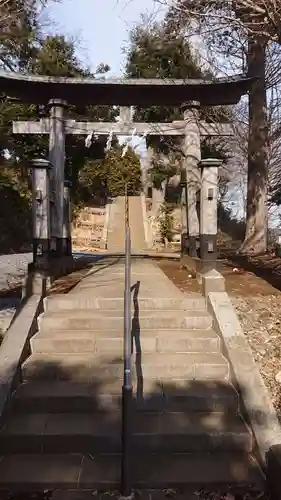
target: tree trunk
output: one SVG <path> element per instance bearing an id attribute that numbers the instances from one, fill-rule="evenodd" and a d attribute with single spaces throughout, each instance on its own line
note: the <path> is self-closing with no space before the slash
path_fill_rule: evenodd
<path id="1" fill-rule="evenodd" d="M 248 151 L 248 170 L 247 193 L 246 218 L 246 228 L 245 239 L 240 249 L 241 253 L 250 254 L 264 253 L 267 249 L 267 231 L 268 227 L 267 194 L 268 162 L 268 134 L 267 111 L 266 89 L 265 82 L 265 53 L 266 43 L 259 39 L 249 39 L 248 46 L 248 70 L 250 76 L 259 76 L 259 80 L 255 82 L 249 94 L 249 128 Z"/>

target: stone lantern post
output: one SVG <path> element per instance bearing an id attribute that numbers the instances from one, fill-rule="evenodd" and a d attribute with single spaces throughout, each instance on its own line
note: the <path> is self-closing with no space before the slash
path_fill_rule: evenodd
<path id="1" fill-rule="evenodd" d="M 218 230 L 217 215 L 218 193 L 218 169 L 224 160 L 213 158 L 201 160 L 199 166 L 201 169 L 201 184 L 200 207 L 200 248 L 201 270 L 202 273 L 206 272 L 211 269 L 216 268 L 217 256 L 217 236 Z"/>

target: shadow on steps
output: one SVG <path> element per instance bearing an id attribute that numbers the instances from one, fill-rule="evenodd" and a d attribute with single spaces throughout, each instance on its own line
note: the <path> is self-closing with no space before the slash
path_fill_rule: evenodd
<path id="1" fill-rule="evenodd" d="M 41 491 L 47 489 L 96 489 L 105 490 L 119 488 L 121 473 L 121 395 L 122 379 L 108 375 L 107 366 L 120 365 L 121 358 L 107 359 L 108 365 L 99 366 L 72 363 L 64 367 L 56 363 L 38 363 L 25 373 L 25 380 L 14 394 L 0 436 L 2 459 L 0 463 L 0 490 Z M 209 487 L 232 488 L 247 491 L 250 485 L 263 488 L 263 478 L 255 461 L 250 455 L 253 446 L 252 439 L 245 424 L 238 416 L 238 396 L 233 387 L 222 381 L 187 381 L 183 379 L 166 382 L 154 379 L 147 388 L 143 381 L 140 360 L 138 356 L 139 367 L 135 384 L 131 421 L 132 425 L 132 445 L 131 452 L 132 480 L 135 488 L 200 488 Z"/>
<path id="2" fill-rule="evenodd" d="M 22 366 L 22 383 L 13 395 L 0 435 L 0 446 L 2 457 L 0 464 L 0 490 L 41 491 L 48 489 L 79 489 L 112 490 L 120 487 L 121 469 L 121 398 L 123 361 L 121 355 L 113 357 L 109 350 L 99 356 L 94 352 L 84 355 L 69 354 L 54 356 L 29 358 Z M 235 389 L 228 380 L 194 380 L 190 377 L 175 377 L 173 367 L 169 367 L 165 378 L 160 372 L 154 377 L 145 378 L 138 300 L 141 282 L 136 282 L 132 288 L 134 311 L 132 319 L 132 347 L 134 370 L 134 395 L 131 418 L 132 432 L 131 455 L 132 481 L 134 488 L 145 489 L 177 488 L 181 490 L 216 487 L 220 489 L 247 492 L 251 485 L 263 489 L 264 477 L 252 454 L 254 443 L 250 432 L 239 412 L 239 398 Z"/>

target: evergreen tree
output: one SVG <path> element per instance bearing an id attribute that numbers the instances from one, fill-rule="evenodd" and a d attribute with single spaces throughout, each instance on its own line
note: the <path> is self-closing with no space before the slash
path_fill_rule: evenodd
<path id="1" fill-rule="evenodd" d="M 125 184 L 127 184 L 128 195 L 139 195 L 141 187 L 141 173 L 139 156 L 129 147 L 126 155 L 122 158 L 122 148 L 116 141 L 112 148 L 102 160 L 88 160 L 82 169 L 79 174 L 79 181 L 82 194 L 84 199 L 90 199 L 94 197 L 104 199 L 108 196 L 114 197 L 119 196 L 124 196 L 125 192 Z"/>
<path id="2" fill-rule="evenodd" d="M 169 31 L 165 23 L 156 23 L 152 25 L 140 25 L 131 32 L 130 47 L 127 54 L 126 77 L 131 78 L 196 79 L 212 79 L 211 72 L 203 69 L 193 52 L 191 46 L 183 34 Z M 182 138 L 154 136 L 146 138 L 147 146 L 154 147 L 155 157 L 151 172 L 155 187 L 158 187 L 161 182 L 175 174 L 175 168 L 179 168 L 182 154 Z M 164 105 L 146 108 L 136 107 L 134 121 L 159 122 L 169 122 L 183 119 L 183 111 L 178 107 L 169 107 Z M 231 116 L 228 108 L 218 107 L 215 111 L 208 109 L 200 109 L 200 118 L 210 121 L 214 119 L 223 121 L 230 120 Z M 210 152 L 215 156 L 216 150 L 207 138 L 202 143 L 202 157 L 208 156 Z M 170 165 L 163 161 L 163 155 L 170 158 Z M 173 160 L 177 156 L 177 163 Z M 220 147 L 220 158 L 222 152 Z"/>

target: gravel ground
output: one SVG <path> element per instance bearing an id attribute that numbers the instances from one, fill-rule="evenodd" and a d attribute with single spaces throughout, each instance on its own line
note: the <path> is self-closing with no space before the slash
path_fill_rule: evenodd
<path id="1" fill-rule="evenodd" d="M 32 261 L 32 253 L 25 253 L 21 254 L 0 255 L 0 289 L 5 289 L 21 279 L 24 275 L 26 273 L 28 264 Z"/>
<path id="2" fill-rule="evenodd" d="M 24 253 L 22 254 L 0 255 L 0 291 L 8 291 L 17 284 L 20 284 L 27 271 L 27 267 L 30 262 L 32 262 L 32 253 Z M 0 297 L 0 342 L 1 344 L 1 339 L 9 326 L 20 300 L 19 298 L 4 298 Z M 86 252 L 75 252 L 74 258 L 77 258 L 90 255 Z M 94 255 L 90 253 L 93 259 L 93 261 L 100 257 L 100 254 Z"/>
<path id="3" fill-rule="evenodd" d="M 218 490 L 214 491 L 202 489 L 198 491 L 179 491 L 171 489 L 165 490 L 135 490 L 132 498 L 135 500 L 217 500 L 270 500 L 268 494 L 263 491 L 251 490 L 246 492 L 242 490 L 239 494 L 229 491 Z M 0 500 L 110 500 L 120 500 L 120 492 L 116 491 L 112 491 L 100 492 L 96 490 L 78 491 L 46 491 L 42 493 L 24 493 L 0 495 Z"/>
<path id="4" fill-rule="evenodd" d="M 6 290 L 22 280 L 27 270 L 27 266 L 32 260 L 32 253 L 24 253 L 22 254 L 0 255 L 0 290 Z M 0 298 L 0 331 L 2 335 L 9 326 L 16 309 L 19 303 L 19 299 L 13 298 Z"/>

